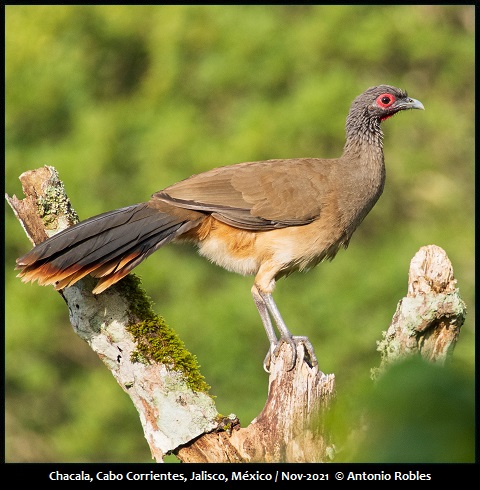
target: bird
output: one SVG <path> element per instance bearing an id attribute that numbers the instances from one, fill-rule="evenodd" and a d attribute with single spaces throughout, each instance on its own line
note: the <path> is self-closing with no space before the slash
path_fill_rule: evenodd
<path id="1" fill-rule="evenodd" d="M 155 251 L 171 242 L 187 242 L 196 246 L 200 255 L 229 271 L 254 278 L 251 293 L 270 343 L 263 367 L 268 372 L 273 356 L 277 356 L 281 345 L 286 342 L 292 349 L 290 371 L 296 364 L 298 343 L 305 347 L 305 359 L 312 367 L 318 364 L 312 344 L 306 336 L 294 336 L 287 327 L 272 295 L 277 281 L 297 271 L 307 271 L 325 260 L 332 260 L 341 248 L 347 248 L 352 235 L 381 196 L 385 182 L 382 122 L 399 112 L 412 109 L 425 110 L 421 102 L 408 96 L 405 90 L 382 84 L 367 89 L 352 101 L 346 120 L 346 140 L 340 157 L 327 159 L 308 157 L 247 162 L 218 167 L 196 174 L 154 193 L 147 202 L 127 206 L 89 218 L 47 239 L 16 260 L 18 275 L 25 282 L 37 280 L 40 285 L 54 285 L 57 290 L 69 287 L 87 275 L 99 279 L 92 294 L 100 294 L 125 276 Z"/>

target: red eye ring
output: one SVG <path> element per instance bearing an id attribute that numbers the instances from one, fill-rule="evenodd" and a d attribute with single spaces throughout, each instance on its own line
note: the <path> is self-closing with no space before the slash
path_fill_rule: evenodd
<path id="1" fill-rule="evenodd" d="M 395 101 L 396 100 L 394 96 L 393 95 L 388 93 L 384 93 L 384 94 L 379 95 L 376 100 L 377 105 L 383 108 L 387 108 L 391 106 Z"/>

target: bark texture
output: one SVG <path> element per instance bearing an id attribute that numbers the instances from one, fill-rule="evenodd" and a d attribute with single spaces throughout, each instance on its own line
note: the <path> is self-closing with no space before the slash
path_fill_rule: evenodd
<path id="1" fill-rule="evenodd" d="M 408 356 L 419 354 L 428 361 L 444 364 L 452 354 L 466 316 L 466 306 L 461 297 L 453 271 L 452 265 L 445 251 L 436 245 L 423 246 L 411 260 L 407 295 L 399 302 L 390 326 L 384 334 L 384 339 L 377 344 L 382 357 L 380 367 L 372 372 L 374 377 L 382 373 L 390 364 Z"/>

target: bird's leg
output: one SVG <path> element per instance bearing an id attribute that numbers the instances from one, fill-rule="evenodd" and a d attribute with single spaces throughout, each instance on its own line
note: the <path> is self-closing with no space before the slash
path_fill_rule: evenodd
<path id="1" fill-rule="evenodd" d="M 266 331 L 270 344 L 270 348 L 264 361 L 264 369 L 269 372 L 268 368 L 272 354 L 276 355 L 282 343 L 286 342 L 292 347 L 292 362 L 289 370 L 294 368 L 296 360 L 296 347 L 297 343 L 303 343 L 312 366 L 318 363 L 311 343 L 307 337 L 303 336 L 293 336 L 288 329 L 271 294 L 262 292 L 254 285 L 252 292 L 253 297 Z M 271 321 L 270 314 L 274 320 L 280 334 L 280 339 L 277 339 Z"/>
<path id="2" fill-rule="evenodd" d="M 292 363 L 290 369 L 292 369 L 295 365 L 297 352 L 296 347 L 299 342 L 305 346 L 305 354 L 308 356 L 310 365 L 314 366 L 318 364 L 313 347 L 307 336 L 293 336 L 288 329 L 271 294 L 263 293 L 259 291 L 259 293 L 263 300 L 267 308 L 274 320 L 281 336 L 273 353 L 275 355 L 276 355 L 281 345 L 282 341 L 286 342 L 292 347 Z"/>
<path id="3" fill-rule="evenodd" d="M 271 355 L 277 346 L 279 342 L 276 336 L 275 331 L 273 327 L 266 303 L 260 294 L 255 284 L 252 288 L 252 295 L 256 306 L 259 313 L 266 332 L 270 345 L 269 349 L 263 363 L 264 369 L 267 372 L 269 372 L 269 367 Z"/>

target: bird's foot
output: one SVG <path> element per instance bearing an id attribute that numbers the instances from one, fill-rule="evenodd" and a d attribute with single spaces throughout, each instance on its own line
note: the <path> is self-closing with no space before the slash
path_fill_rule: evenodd
<path id="1" fill-rule="evenodd" d="M 310 367 L 317 366 L 318 362 L 314 352 L 313 346 L 307 336 L 293 336 L 291 337 L 281 337 L 276 343 L 272 343 L 263 363 L 264 369 L 268 374 L 270 371 L 270 365 L 273 357 L 278 357 L 279 350 L 283 343 L 286 343 L 290 345 L 292 352 L 292 359 L 288 371 L 292 370 L 295 366 L 297 358 L 297 346 L 301 343 L 304 347 L 304 359 Z"/>

